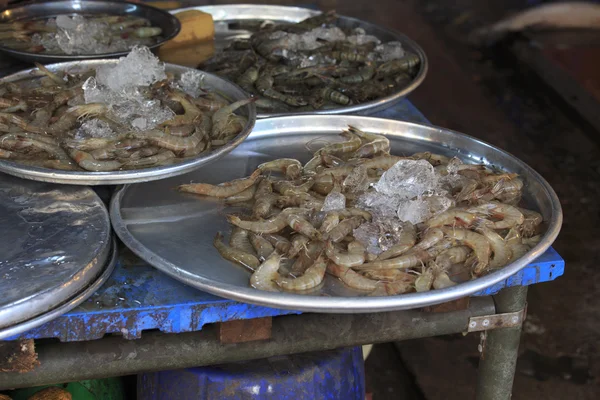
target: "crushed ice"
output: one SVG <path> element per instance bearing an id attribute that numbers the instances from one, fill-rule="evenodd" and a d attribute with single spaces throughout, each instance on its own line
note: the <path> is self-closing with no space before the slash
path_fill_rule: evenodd
<path id="1" fill-rule="evenodd" d="M 75 134 L 75 138 L 79 139 L 90 138 L 104 138 L 113 136 L 115 133 L 111 128 L 107 122 L 97 119 L 91 119 L 82 123 Z"/>
<path id="2" fill-rule="evenodd" d="M 143 88 L 166 78 L 165 67 L 146 47 L 136 46 L 128 56 L 120 58 L 117 64 L 98 67 L 95 78 L 90 76 L 83 86 L 85 104 L 100 102 L 109 106 L 111 116 L 118 122 L 137 130 L 151 129 L 163 122 L 173 118 L 176 114 L 167 107 L 163 106 L 159 100 L 150 100 L 145 96 Z"/>
<path id="3" fill-rule="evenodd" d="M 203 89 L 204 74 L 197 70 L 191 70 L 183 73 L 179 79 L 178 83 L 182 91 L 191 96 L 197 98 L 204 92 Z"/>
<path id="4" fill-rule="evenodd" d="M 335 210 L 341 210 L 346 208 L 346 197 L 342 193 L 338 192 L 330 192 L 326 197 L 323 204 L 321 211 L 324 212 Z"/>

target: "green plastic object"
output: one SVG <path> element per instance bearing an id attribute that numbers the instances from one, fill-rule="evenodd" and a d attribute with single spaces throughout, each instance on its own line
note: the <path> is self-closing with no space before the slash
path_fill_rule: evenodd
<path id="1" fill-rule="evenodd" d="M 121 378 L 109 378 L 111 379 L 92 380 L 88 380 L 57 385 L 50 385 L 16 390 L 7 393 L 14 400 L 26 400 L 37 392 L 50 386 L 55 386 L 63 388 L 72 394 L 72 400 L 125 400 L 124 385 Z"/>

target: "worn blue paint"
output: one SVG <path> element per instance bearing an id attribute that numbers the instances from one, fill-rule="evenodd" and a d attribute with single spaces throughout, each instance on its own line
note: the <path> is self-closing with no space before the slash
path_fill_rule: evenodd
<path id="1" fill-rule="evenodd" d="M 284 400 L 335 400 L 339 399 L 350 400 L 365 400 L 365 382 L 364 365 L 361 347 L 351 348 L 270 358 L 262 360 L 207 367 L 203 367 L 143 374 L 138 374 L 138 399 L 143 400 L 215 399 L 232 400 L 250 399 L 255 400 L 279 399 Z"/>
<path id="2" fill-rule="evenodd" d="M 205 324 L 241 319 L 247 319 L 298 313 L 293 311 L 281 310 L 246 304 L 224 299 L 190 288 L 147 265 L 124 265 L 123 258 L 108 282 L 86 302 L 72 311 L 42 326 L 8 340 L 19 338 L 58 338 L 65 342 L 97 339 L 109 333 L 120 333 L 127 339 L 139 338 L 144 330 L 159 330 L 166 333 L 177 333 L 201 330 Z M 564 273 L 564 261 L 553 249 L 549 249 L 537 261 L 509 279 L 477 294 L 478 295 L 489 295 L 497 292 L 504 287 L 519 285 L 529 285 L 553 280 Z M 394 107 L 373 116 L 423 123 L 428 123 L 425 118 L 409 101 L 404 100 Z M 133 264 L 143 262 L 137 259 Z"/>

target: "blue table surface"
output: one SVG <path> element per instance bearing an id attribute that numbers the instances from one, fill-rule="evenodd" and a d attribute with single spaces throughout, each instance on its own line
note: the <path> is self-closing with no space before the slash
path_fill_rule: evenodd
<path id="1" fill-rule="evenodd" d="M 106 283 L 82 305 L 48 323 L 22 334 L 5 340 L 13 340 L 21 338 L 57 338 L 64 342 L 98 339 L 107 334 L 118 333 L 129 339 L 140 338 L 144 330 L 159 330 L 165 333 L 176 333 L 198 331 L 206 324 L 241 319 L 246 319 L 299 313 L 294 311 L 282 310 L 242 303 L 217 297 L 189 287 L 171 278 L 136 258 L 127 249 L 120 253 L 119 261 L 112 275 Z M 537 260 L 515 275 L 477 294 L 481 296 L 494 294 L 505 287 L 520 285 L 530 285 L 553 280 L 564 273 L 564 260 L 551 248 Z M 377 117 L 404 120 L 428 124 L 426 118 L 407 100 L 403 100 L 394 107 L 373 115 Z"/>

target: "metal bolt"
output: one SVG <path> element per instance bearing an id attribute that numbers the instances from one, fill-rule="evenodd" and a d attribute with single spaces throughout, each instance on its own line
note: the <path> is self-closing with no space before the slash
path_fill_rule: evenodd
<path id="1" fill-rule="evenodd" d="M 517 323 L 519 322 L 519 317 L 517 316 L 513 316 L 512 319 L 512 323 L 516 324 Z"/>
<path id="2" fill-rule="evenodd" d="M 469 324 L 470 329 L 471 328 L 475 328 L 477 324 L 475 321 L 471 321 Z"/>
<path id="3" fill-rule="evenodd" d="M 483 319 L 482 325 L 485 327 L 489 326 L 490 322 L 489 319 L 485 319 L 484 321 Z"/>

